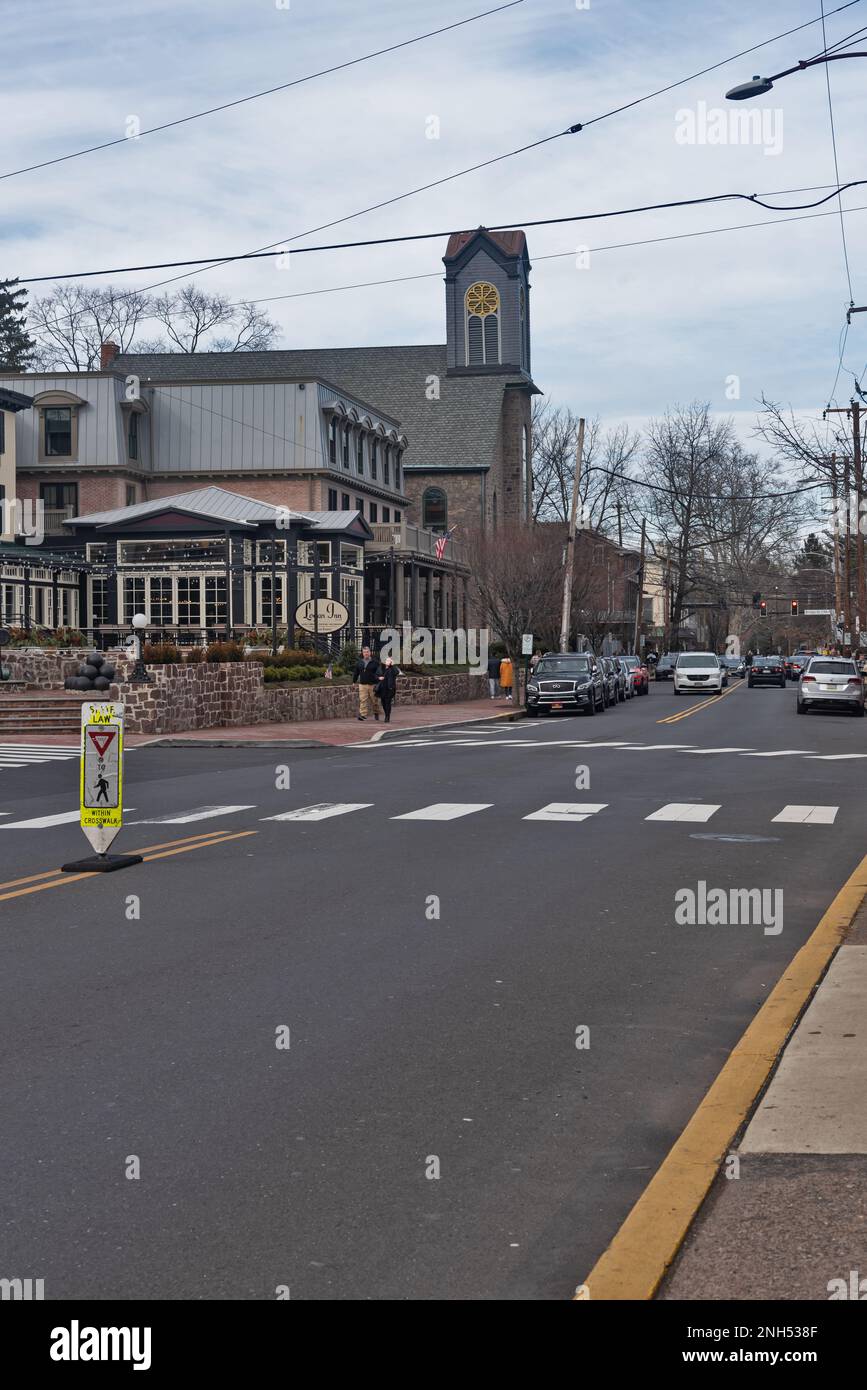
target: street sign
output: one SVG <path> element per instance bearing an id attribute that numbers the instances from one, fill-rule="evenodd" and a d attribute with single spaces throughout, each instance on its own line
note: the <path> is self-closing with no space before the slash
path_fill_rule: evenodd
<path id="1" fill-rule="evenodd" d="M 298 606 L 295 613 L 295 623 L 305 631 L 314 632 L 318 629 L 319 634 L 329 634 L 340 630 L 348 624 L 349 614 L 347 607 L 337 600 L 325 598 L 307 600 Z"/>
<path id="2" fill-rule="evenodd" d="M 812 610 L 804 610 L 804 616 L 833 616 L 834 609 L 814 609 Z"/>
<path id="3" fill-rule="evenodd" d="M 522 641 L 521 654 L 524 656 L 530 656 L 533 652 L 533 634 L 522 634 Z"/>
<path id="4" fill-rule="evenodd" d="M 123 736 L 123 706 L 119 704 L 85 702 L 82 707 L 80 786 L 80 822 L 83 832 L 98 855 L 105 855 L 122 826 Z"/>

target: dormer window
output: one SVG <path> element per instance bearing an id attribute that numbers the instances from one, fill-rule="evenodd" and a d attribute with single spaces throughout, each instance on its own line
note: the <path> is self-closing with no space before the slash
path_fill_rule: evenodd
<path id="1" fill-rule="evenodd" d="M 364 439 L 363 434 L 360 429 L 357 436 L 356 451 L 356 467 L 358 475 L 363 475 L 364 469 Z"/>
<path id="2" fill-rule="evenodd" d="M 78 420 L 79 410 L 88 403 L 70 392 L 62 390 L 39 392 L 32 401 L 38 412 L 38 461 L 70 460 L 78 457 Z"/>
<path id="3" fill-rule="evenodd" d="M 500 297 L 496 287 L 486 282 L 476 282 L 467 291 L 465 297 L 466 325 L 466 365 L 492 365 L 500 363 Z"/>
<path id="4" fill-rule="evenodd" d="M 44 441 L 45 458 L 72 458 L 72 407 L 47 407 L 43 413 Z"/>
<path id="5" fill-rule="evenodd" d="M 345 469 L 349 469 L 350 465 L 350 436 L 351 432 L 349 424 L 344 427 L 343 436 L 342 462 Z"/>
<path id="6" fill-rule="evenodd" d="M 378 474 L 378 445 L 379 441 L 374 437 L 371 441 L 370 452 L 371 478 L 376 481 Z"/>
<path id="7" fill-rule="evenodd" d="M 336 417 L 332 417 L 329 427 L 328 446 L 330 463 L 336 463 L 337 451 L 337 443 L 338 423 Z"/>
<path id="8" fill-rule="evenodd" d="M 134 461 L 138 461 L 139 457 L 139 438 L 138 421 L 139 417 L 138 413 L 134 411 L 128 412 L 127 448 L 128 458 Z"/>

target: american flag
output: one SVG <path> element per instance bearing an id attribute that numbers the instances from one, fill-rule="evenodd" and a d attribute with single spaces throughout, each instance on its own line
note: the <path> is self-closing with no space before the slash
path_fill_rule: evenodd
<path id="1" fill-rule="evenodd" d="M 435 552 L 437 560 L 442 560 L 445 552 L 446 547 L 456 527 L 452 526 L 447 532 L 437 538 L 435 548 Z"/>

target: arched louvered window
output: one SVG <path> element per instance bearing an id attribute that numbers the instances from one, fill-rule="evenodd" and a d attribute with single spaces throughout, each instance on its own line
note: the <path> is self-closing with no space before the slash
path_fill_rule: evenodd
<path id="1" fill-rule="evenodd" d="M 500 298 L 497 289 L 487 282 L 475 282 L 467 291 L 465 297 L 467 365 L 491 365 L 500 363 Z"/>
<path id="2" fill-rule="evenodd" d="M 349 469 L 350 465 L 350 455 L 351 427 L 347 423 L 344 428 L 343 435 L 342 460 L 344 469 Z"/>
<path id="3" fill-rule="evenodd" d="M 443 532 L 447 530 L 447 499 L 445 491 L 438 487 L 429 487 L 424 491 L 422 499 L 422 526 L 427 529 Z"/>

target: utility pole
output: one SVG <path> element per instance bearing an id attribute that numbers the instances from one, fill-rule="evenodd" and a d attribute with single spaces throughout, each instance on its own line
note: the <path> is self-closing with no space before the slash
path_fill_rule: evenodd
<path id="1" fill-rule="evenodd" d="M 853 437 L 853 453 L 852 462 L 857 503 L 855 547 L 856 553 L 856 625 L 860 634 L 864 629 L 867 618 L 867 571 L 865 567 L 864 538 L 862 527 L 862 503 L 864 495 L 864 482 L 861 443 L 860 402 L 853 399 L 849 407 L 839 408 L 826 407 L 823 417 L 830 413 L 838 413 L 851 416 Z M 849 546 L 851 538 L 851 529 L 848 479 L 846 493 L 847 517 L 847 598 L 851 589 L 849 567 Z M 851 602 L 848 606 L 851 618 Z"/>
<path id="2" fill-rule="evenodd" d="M 636 607 L 634 625 L 632 650 L 637 656 L 639 652 L 639 633 L 642 607 L 643 603 L 643 585 L 645 554 L 646 520 L 643 516 L 642 521 L 639 564 L 637 580 Z"/>
<path id="3" fill-rule="evenodd" d="M 560 651 L 567 651 L 571 626 L 571 605 L 574 564 L 575 541 L 577 525 L 577 512 L 584 443 L 585 419 L 580 416 L 578 426 L 578 435 L 576 457 L 576 464 L 567 537 L 560 640 Z"/>
<path id="4" fill-rule="evenodd" d="M 620 500 L 617 500 L 616 506 L 618 525 L 618 543 L 621 550 L 623 546 L 622 515 L 622 505 Z"/>
<path id="5" fill-rule="evenodd" d="M 834 558 L 834 579 L 835 605 L 834 626 L 840 621 L 841 611 L 841 584 L 839 518 L 837 503 L 838 493 L 837 487 L 836 452 L 832 452 L 831 457 L 831 469 L 833 516 Z"/>

